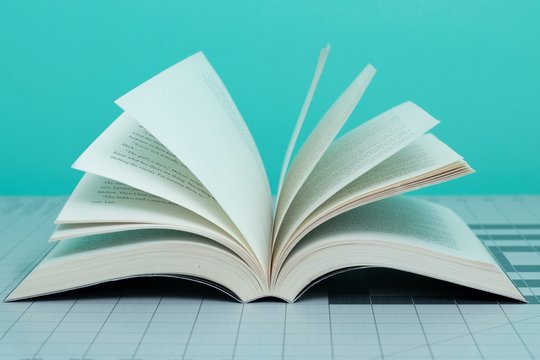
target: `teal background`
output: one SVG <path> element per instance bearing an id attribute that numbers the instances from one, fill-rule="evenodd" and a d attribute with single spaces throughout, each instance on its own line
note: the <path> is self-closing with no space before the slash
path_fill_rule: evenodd
<path id="1" fill-rule="evenodd" d="M 368 61 L 378 69 L 378 74 L 348 124 L 347 129 L 405 100 L 412 100 L 443 122 L 433 132 L 464 156 L 477 171 L 474 175 L 425 190 L 429 194 L 462 194 L 540 193 L 539 146 L 540 124 L 540 1 L 464 0 L 440 1 L 427 0 L 401 1 L 360 0 L 356 1 L 72 1 L 2 1 L 0 6 L 0 106 L 2 167 L 0 181 L 0 194 L 69 194 L 82 174 L 69 167 L 78 156 L 121 112 L 112 102 L 139 83 L 196 51 L 203 50 L 223 79 L 255 137 L 274 189 L 288 139 L 308 87 L 320 47 L 329 42 L 333 47 L 307 124 L 311 126 Z"/>

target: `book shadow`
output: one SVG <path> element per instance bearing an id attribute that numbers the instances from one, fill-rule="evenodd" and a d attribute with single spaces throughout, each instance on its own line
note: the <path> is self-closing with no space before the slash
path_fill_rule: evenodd
<path id="1" fill-rule="evenodd" d="M 330 304 L 464 304 L 487 304 L 510 303 L 520 303 L 519 301 L 440 280 L 424 276 L 387 268 L 367 268 L 354 270 L 336 275 L 326 280 L 326 284 L 320 284 L 326 287 Z"/>
<path id="2" fill-rule="evenodd" d="M 511 303 L 520 303 L 514 300 L 436 279 L 397 270 L 384 268 L 363 268 L 339 273 L 313 283 L 297 301 L 298 303 L 361 304 L 486 304 Z M 149 302 L 164 298 L 181 302 L 201 301 L 201 299 L 227 302 L 235 302 L 234 296 L 215 284 L 202 283 L 195 279 L 187 279 L 172 277 L 153 276 L 124 279 L 41 297 L 35 300 L 72 300 L 76 299 L 89 300 L 126 299 L 135 302 Z M 264 298 L 254 302 L 282 302 L 276 298 Z"/>

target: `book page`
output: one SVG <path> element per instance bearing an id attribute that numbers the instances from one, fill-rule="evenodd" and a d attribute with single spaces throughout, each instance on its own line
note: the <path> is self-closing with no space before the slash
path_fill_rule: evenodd
<path id="1" fill-rule="evenodd" d="M 82 223 L 105 223 L 128 222 L 166 224 L 173 224 L 178 221 L 195 217 L 212 226 L 210 222 L 189 210 L 169 201 L 117 181 L 86 173 L 74 190 L 59 214 L 55 222 L 57 224 Z"/>
<path id="2" fill-rule="evenodd" d="M 121 279 L 145 276 L 177 276 L 202 282 L 211 281 L 218 287 L 234 294 L 247 302 L 266 293 L 264 281 L 251 267 L 229 249 L 203 237 L 194 234 L 170 230 L 144 229 L 135 231 L 101 234 L 64 241 L 58 243 L 25 278 L 10 295 L 9 300 L 54 293 Z"/>
<path id="3" fill-rule="evenodd" d="M 246 261 L 254 269 L 260 268 L 255 256 L 245 241 L 236 239 L 214 224 L 193 212 L 166 200 L 116 181 L 104 178 L 87 173 L 83 177 L 64 206 L 55 223 L 59 224 L 51 237 L 50 241 L 59 241 L 70 238 L 102 233 L 144 229 L 168 229 L 192 233 L 209 238 L 228 248 Z"/>
<path id="4" fill-rule="evenodd" d="M 272 204 L 268 181 L 261 159 L 248 128 L 221 80 L 204 55 L 199 52 L 164 71 L 139 86 L 120 98 L 115 102 L 156 138 L 190 170 L 212 195 L 223 209 L 256 253 L 264 268 L 268 268 L 270 253 L 270 242 L 272 218 Z"/>
<path id="5" fill-rule="evenodd" d="M 306 236 L 299 245 L 302 247 L 311 245 L 318 240 L 327 240 L 333 237 L 338 238 L 377 239 L 420 247 L 430 250 L 474 260 L 494 263 L 493 259 L 482 244 L 460 218 L 449 209 L 429 202 L 405 197 L 395 197 L 365 205 L 340 215 L 319 226 Z"/>
<path id="6" fill-rule="evenodd" d="M 368 194 L 373 193 L 379 189 L 387 188 L 393 185 L 397 186 L 407 180 L 416 178 L 419 182 L 426 175 L 461 161 L 463 158 L 432 134 L 425 134 L 404 148 L 346 186 L 331 197 L 312 213 L 308 219 L 312 219 L 329 212 L 354 199 L 361 198 Z"/>
<path id="7" fill-rule="evenodd" d="M 293 152 L 301 129 L 310 106 L 327 59 L 331 47 L 328 44 L 325 48 L 321 49 L 313 78 L 298 118 L 292 135 L 287 148 L 280 175 L 277 196 L 278 198 L 288 169 L 291 157 Z"/>
<path id="8" fill-rule="evenodd" d="M 285 217 L 277 239 L 277 244 L 282 244 L 309 214 L 344 187 L 409 144 L 436 125 L 438 121 L 410 101 L 389 110 L 356 128 L 343 136 L 328 149 L 294 199 Z"/>
<path id="9" fill-rule="evenodd" d="M 237 239 L 241 240 L 242 236 L 211 194 L 187 167 L 164 147 L 160 142 L 127 114 L 125 112 L 103 132 L 79 158 L 72 167 L 77 169 L 117 181 L 184 207 L 192 211 L 213 223 Z"/>
<path id="10" fill-rule="evenodd" d="M 521 301 L 525 300 L 481 242 L 463 221 L 455 213 L 444 207 L 424 201 L 401 197 L 379 201 L 360 207 L 336 217 L 323 224 L 305 237 L 289 256 L 272 284 L 275 292 L 281 297 L 288 299 L 295 298 L 304 288 L 317 279 L 333 272 L 349 268 L 368 267 L 390 268 L 422 275 L 513 298 Z"/>
<path id="11" fill-rule="evenodd" d="M 221 233 L 225 236 L 225 232 L 214 224 L 195 213 L 185 208 L 164 199 L 129 186 L 120 182 L 87 173 L 83 177 L 69 198 L 55 221 L 56 224 L 112 223 L 140 223 L 166 225 L 166 224 L 199 228 Z"/>
<path id="12" fill-rule="evenodd" d="M 331 197 L 309 215 L 295 231 L 292 236 L 294 239 L 292 243 L 288 245 L 289 249 L 305 234 L 321 223 L 352 209 L 369 203 L 452 179 L 472 173 L 473 171 L 459 154 L 455 152 L 431 134 L 426 134 L 421 137 L 400 151 L 355 180 Z"/>
<path id="13" fill-rule="evenodd" d="M 375 73 L 375 69 L 369 64 L 355 79 L 341 95 L 325 114 L 299 151 L 291 166 L 291 167 L 285 178 L 277 203 L 276 212 L 274 223 L 274 241 L 288 208 L 299 190 L 351 114 L 363 95 Z"/>

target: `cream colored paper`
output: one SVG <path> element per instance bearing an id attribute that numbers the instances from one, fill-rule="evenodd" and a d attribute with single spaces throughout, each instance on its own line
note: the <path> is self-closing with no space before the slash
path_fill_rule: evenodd
<path id="1" fill-rule="evenodd" d="M 327 45 L 325 48 L 321 49 L 318 61 L 312 81 L 299 115 L 294 130 L 287 148 L 280 175 L 277 195 L 278 199 L 288 169 L 292 154 L 296 144 L 298 136 L 300 132 L 314 95 L 320 78 L 322 74 L 330 49 L 330 45 Z"/>
<path id="2" fill-rule="evenodd" d="M 384 198 L 427 186 L 467 174 L 473 171 L 462 159 L 463 158 L 431 134 L 425 134 L 418 139 L 352 182 L 336 193 L 310 214 L 294 232 L 294 244 L 288 244 L 289 248 L 295 244 L 305 233 L 329 219 L 359 206 L 363 206 L 368 202 L 378 201 Z"/>
<path id="3" fill-rule="evenodd" d="M 314 212 L 314 214 L 320 214 L 328 212 L 338 207 L 342 204 L 353 199 L 360 198 L 379 189 L 385 188 L 402 182 L 411 179 L 424 176 L 436 170 L 449 166 L 462 160 L 462 157 L 451 149 L 432 134 L 425 134 L 403 149 L 364 174 L 339 191 L 331 197 Z"/>
<path id="4" fill-rule="evenodd" d="M 354 129 L 342 137 L 327 150 L 292 202 L 283 222 L 276 241 L 277 245 L 283 244 L 302 221 L 313 211 L 333 195 L 360 176 L 365 173 L 409 144 L 436 125 L 438 121 L 416 105 L 410 102 L 406 102 L 389 110 Z"/>
<path id="5" fill-rule="evenodd" d="M 355 79 L 330 108 L 325 114 L 317 126 L 300 149 L 289 170 L 283 184 L 277 203 L 274 225 L 274 241 L 284 217 L 289 207 L 297 193 L 340 130 L 353 111 L 360 100 L 375 73 L 375 69 L 369 64 Z"/>

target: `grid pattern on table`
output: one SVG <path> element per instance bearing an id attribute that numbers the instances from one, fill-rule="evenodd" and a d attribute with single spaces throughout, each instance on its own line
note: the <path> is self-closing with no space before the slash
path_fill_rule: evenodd
<path id="1" fill-rule="evenodd" d="M 429 199 L 451 207 L 467 221 L 529 301 L 527 305 L 516 304 L 431 280 L 400 273 L 377 270 L 362 270 L 329 279 L 311 290 L 297 303 L 291 305 L 271 300 L 241 305 L 213 289 L 181 280 L 163 279 L 128 280 L 32 301 L 0 304 L 0 359 L 250 359 L 254 358 L 275 359 L 435 359 L 540 358 L 540 197 L 432 197 Z M 0 296 L 5 297 L 51 247 L 45 242 L 52 230 L 52 223 L 65 198 L 13 198 L 0 198 Z"/>

